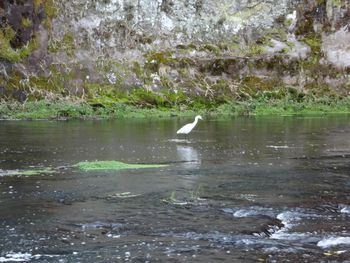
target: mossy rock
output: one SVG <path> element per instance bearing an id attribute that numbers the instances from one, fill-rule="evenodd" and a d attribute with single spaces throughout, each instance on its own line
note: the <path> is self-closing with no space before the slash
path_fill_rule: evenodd
<path id="1" fill-rule="evenodd" d="M 145 56 L 146 61 L 144 66 L 145 70 L 152 72 L 158 72 L 159 70 L 160 65 L 163 64 L 165 65 L 170 64 L 174 62 L 173 53 L 169 51 L 165 51 L 163 52 L 150 52 L 146 54 L 145 54 L 144 58 Z"/>
<path id="2" fill-rule="evenodd" d="M 264 79 L 254 76 L 248 76 L 241 80 L 241 84 L 240 89 L 245 91 L 247 93 L 252 96 L 258 94 L 256 93 L 267 91 L 271 91 L 275 89 L 275 88 L 279 86 L 280 82 L 278 79 Z"/>

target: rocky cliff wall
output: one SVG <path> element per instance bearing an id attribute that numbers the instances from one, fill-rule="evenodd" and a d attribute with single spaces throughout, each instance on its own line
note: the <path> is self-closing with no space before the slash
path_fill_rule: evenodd
<path id="1" fill-rule="evenodd" d="M 238 99 L 251 96 L 257 92 L 272 91 L 284 86 L 289 86 L 300 91 L 325 92 L 347 96 L 350 89 L 349 70 L 350 43 L 349 38 L 350 5 L 348 0 L 239 0 L 235 1 L 221 0 L 80 0 L 3 0 L 0 4 L 0 96 L 4 99 L 30 100 L 43 99 L 51 100 L 63 97 L 76 97 L 91 101 L 114 101 L 121 94 L 133 89 L 144 88 L 153 92 L 178 92 L 217 100 Z"/>

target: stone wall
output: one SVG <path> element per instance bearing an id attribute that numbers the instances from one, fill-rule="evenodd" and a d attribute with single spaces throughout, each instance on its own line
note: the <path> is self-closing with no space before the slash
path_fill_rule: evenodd
<path id="1" fill-rule="evenodd" d="M 237 1 L 221 0 L 67 0 L 3 0 L 0 4 L 0 97 L 7 99 L 15 98 L 22 101 L 30 99 L 53 99 L 63 96 L 76 96 L 86 99 L 142 87 L 152 91 L 182 91 L 187 94 L 218 97 L 224 94 L 233 97 L 257 86 L 270 90 L 285 85 L 289 85 L 301 90 L 325 87 L 341 94 L 347 94 L 349 87 L 349 37 L 350 5 L 347 0 L 241 0 Z"/>

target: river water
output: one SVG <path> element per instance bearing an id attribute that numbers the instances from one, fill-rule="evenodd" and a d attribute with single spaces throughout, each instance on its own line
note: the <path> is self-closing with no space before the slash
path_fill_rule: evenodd
<path id="1" fill-rule="evenodd" d="M 350 262 L 350 116 L 335 115 L 326 117 L 296 117 L 203 119 L 188 137 L 176 135 L 176 130 L 192 119 L 182 118 L 147 120 L 83 121 L 27 121 L 0 122 L 0 262 L 229 262 Z M 73 164 L 85 161 L 116 160 L 128 163 L 165 164 L 169 166 L 158 168 L 122 170 L 81 171 Z M 17 171 L 51 168 L 55 173 L 45 172 L 35 175 L 17 175 Z"/>

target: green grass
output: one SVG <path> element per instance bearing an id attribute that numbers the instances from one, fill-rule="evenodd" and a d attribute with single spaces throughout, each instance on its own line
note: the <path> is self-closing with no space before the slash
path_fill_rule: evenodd
<path id="1" fill-rule="evenodd" d="M 22 104 L 20 103 L 0 103 L 0 118 L 3 119 L 51 119 L 74 118 L 82 118 L 85 116 L 92 116 L 93 112 L 92 108 L 88 104 L 71 102 L 59 102 L 51 103 L 43 101 L 37 102 L 30 102 Z"/>
<path id="2" fill-rule="evenodd" d="M 48 119 L 107 119 L 130 118 L 166 118 L 174 116 L 193 116 L 197 114 L 216 116 L 217 115 L 231 115 L 238 116 L 253 115 L 257 116 L 264 115 L 300 115 L 342 113 L 350 113 L 350 98 L 334 98 L 324 97 L 320 98 L 306 97 L 301 99 L 288 97 L 274 98 L 270 98 L 260 97 L 243 100 L 227 101 L 221 104 L 207 103 L 198 101 L 197 103 L 189 106 L 183 105 L 167 107 L 159 107 L 155 106 L 146 108 L 135 105 L 131 105 L 123 103 L 97 104 L 80 103 L 67 101 L 49 102 L 42 101 L 34 102 L 29 102 L 22 104 L 17 102 L 7 103 L 4 102 L 0 103 L 0 119 L 21 119 L 25 120 Z"/>
<path id="3" fill-rule="evenodd" d="M 85 161 L 84 162 L 80 162 L 76 164 L 76 166 L 85 171 L 98 170 L 113 170 L 134 169 L 155 168 L 157 168 L 164 167 L 168 165 L 150 164 L 130 164 L 117 161 L 95 161 L 91 162 Z"/>
<path id="4" fill-rule="evenodd" d="M 116 103 L 105 105 L 91 105 L 87 103 L 68 102 L 66 101 L 52 103 L 43 101 L 39 101 L 37 102 L 28 102 L 23 104 L 16 102 L 8 103 L 0 102 L 0 119 L 14 120 L 21 119 L 26 120 L 49 119 L 104 119 L 127 118 L 139 118 L 160 117 L 181 116 L 190 116 L 195 115 L 198 111 L 190 110 L 183 111 L 175 108 L 141 108 L 137 106 L 129 105 L 121 103 Z"/>
<path id="5" fill-rule="evenodd" d="M 235 116 L 248 115 L 260 116 L 271 115 L 279 116 L 294 115 L 312 115 L 319 114 L 317 115 L 337 113 L 342 114 L 350 114 L 350 98 L 341 100 L 327 100 L 327 99 L 315 101 L 315 100 L 296 102 L 298 101 L 278 100 L 269 100 L 265 101 L 255 100 L 250 100 L 242 102 L 234 102 L 222 105 L 217 108 L 217 112 L 221 112 L 223 115 L 228 114 L 237 115 Z"/>

